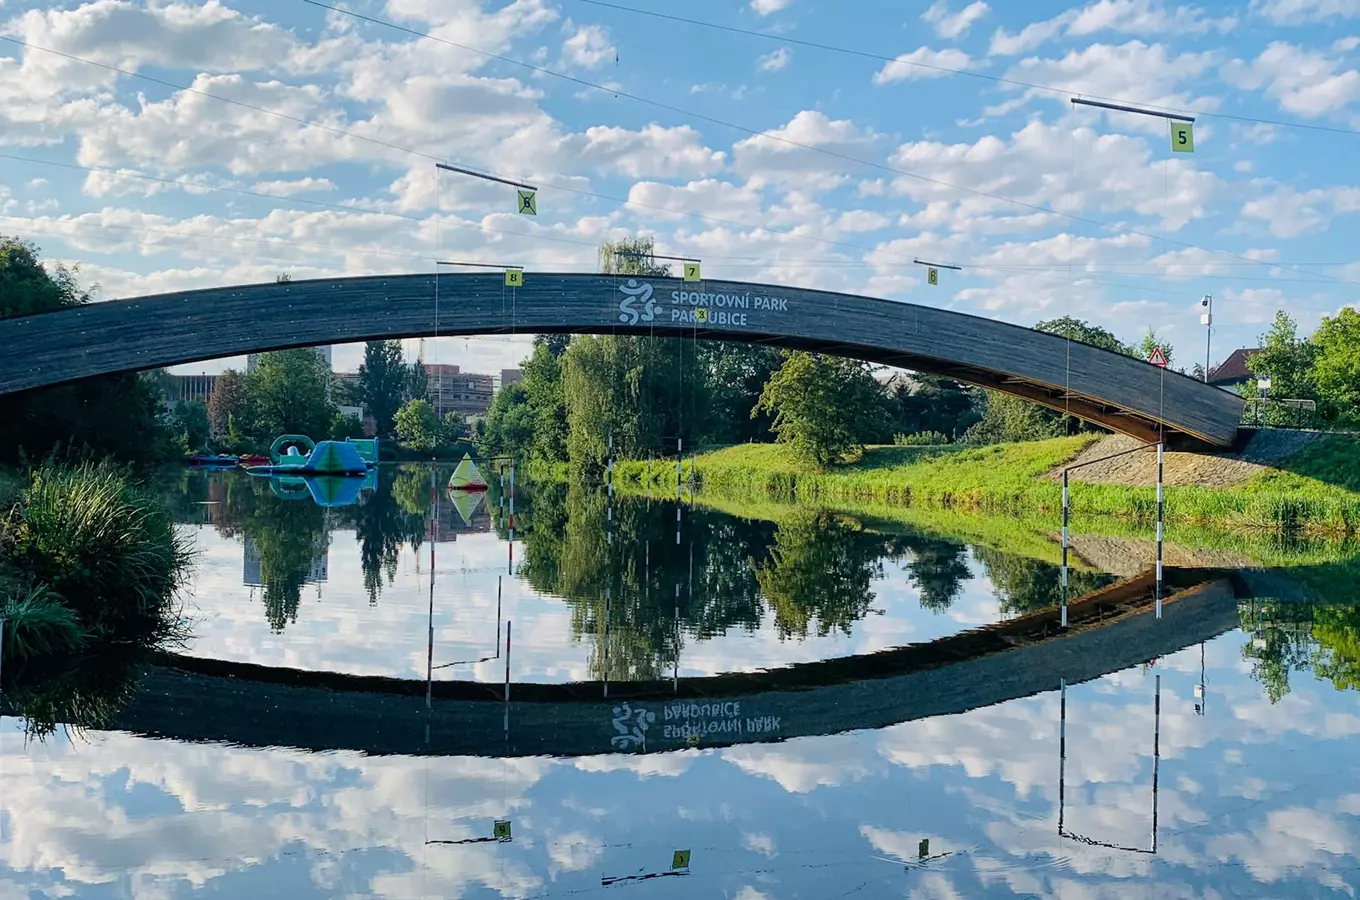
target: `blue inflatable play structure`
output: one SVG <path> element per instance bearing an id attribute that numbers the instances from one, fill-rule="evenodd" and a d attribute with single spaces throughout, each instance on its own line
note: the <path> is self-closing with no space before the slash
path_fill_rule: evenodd
<path id="1" fill-rule="evenodd" d="M 351 476 L 365 476 L 378 462 L 378 438 L 371 439 L 315 442 L 303 435 L 283 435 L 275 440 L 270 450 L 271 465 L 250 467 L 246 471 L 255 475 Z"/>

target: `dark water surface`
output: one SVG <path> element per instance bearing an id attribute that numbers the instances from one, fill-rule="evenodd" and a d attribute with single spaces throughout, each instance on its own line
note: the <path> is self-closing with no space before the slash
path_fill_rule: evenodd
<path id="1" fill-rule="evenodd" d="M 353 504 L 346 493 L 219 473 L 178 476 L 166 491 L 201 554 L 188 607 L 193 638 L 146 668 L 118 707 L 39 739 L 30 720 L 8 713 L 0 724 L 0 897 L 547 897 L 590 896 L 774 898 L 897 897 L 1354 897 L 1360 881 L 1360 615 L 1346 558 L 1265 572 L 1201 560 L 1176 569 L 1160 621 L 1144 591 L 1073 604 L 1073 629 L 1060 635 L 1051 611 L 1063 594 L 1051 536 L 1002 525 L 970 528 L 971 540 L 812 509 L 749 510 L 754 520 L 684 505 L 676 541 L 676 503 L 558 485 L 520 486 L 511 547 L 508 495 L 450 496 L 426 467 L 385 468 Z M 1146 544 L 1086 537 L 1068 588 L 1073 600 L 1140 571 Z"/>

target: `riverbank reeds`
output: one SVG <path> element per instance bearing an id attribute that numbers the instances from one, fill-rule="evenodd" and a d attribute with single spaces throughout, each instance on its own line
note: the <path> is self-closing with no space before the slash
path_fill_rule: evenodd
<path id="1" fill-rule="evenodd" d="M 60 722 L 91 726 L 101 724 L 98 713 L 115 708 L 115 700 L 128 694 L 141 652 L 178 644 L 188 633 L 178 596 L 191 567 L 191 548 L 158 500 L 113 464 L 84 462 L 69 465 L 48 461 L 19 478 L 0 514 L 0 614 L 4 619 L 4 701 L 28 720 L 31 732 L 44 733 Z"/>

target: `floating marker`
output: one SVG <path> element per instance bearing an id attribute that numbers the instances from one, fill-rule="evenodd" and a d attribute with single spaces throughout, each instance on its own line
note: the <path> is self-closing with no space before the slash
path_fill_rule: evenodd
<path id="1" fill-rule="evenodd" d="M 512 840 L 512 833 L 511 822 L 508 820 L 495 820 L 493 827 L 493 836 L 498 840 L 504 842 L 508 842 Z"/>
<path id="2" fill-rule="evenodd" d="M 927 271 L 927 280 L 929 285 L 934 286 L 938 286 L 939 282 L 939 269 L 934 267 L 929 267 Z"/>
<path id="3" fill-rule="evenodd" d="M 528 215 L 536 215 L 536 191 L 531 189 L 518 189 L 518 213 Z"/>
<path id="4" fill-rule="evenodd" d="M 1170 125 L 1171 131 L 1171 148 L 1173 152 L 1194 153 L 1193 122 L 1172 121 Z"/>
<path id="5" fill-rule="evenodd" d="M 673 853 L 672 866 L 672 870 L 686 869 L 690 867 L 691 851 L 687 849 L 685 850 L 675 850 Z"/>
<path id="6" fill-rule="evenodd" d="M 700 263 L 696 261 L 694 262 L 685 262 L 683 272 L 683 280 L 687 282 L 697 282 L 701 280 L 700 267 Z"/>
<path id="7" fill-rule="evenodd" d="M 918 845 L 918 859 L 925 859 L 929 854 L 929 839 L 922 839 Z"/>
<path id="8" fill-rule="evenodd" d="M 508 268 L 505 272 L 505 286 L 518 287 L 523 286 L 524 273 L 523 269 L 515 268 Z"/>
<path id="9" fill-rule="evenodd" d="M 1169 364 L 1166 356 L 1161 347 L 1155 347 L 1149 357 L 1148 362 L 1153 365 L 1159 367 L 1164 368 Z"/>

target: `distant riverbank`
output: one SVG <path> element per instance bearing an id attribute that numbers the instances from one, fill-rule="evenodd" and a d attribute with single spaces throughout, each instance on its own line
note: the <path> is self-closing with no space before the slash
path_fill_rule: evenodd
<path id="1" fill-rule="evenodd" d="M 1060 469 L 1080 457 L 1090 459 L 1099 435 L 1082 435 L 1035 442 L 974 447 L 871 447 L 857 461 L 825 471 L 814 471 L 796 462 L 782 445 L 748 444 L 701 453 L 694 460 L 698 485 L 706 495 L 739 500 L 772 500 L 830 505 L 868 503 L 1032 516 L 1058 513 L 1061 507 Z M 1360 439 L 1349 435 L 1319 437 L 1235 484 L 1179 483 L 1166 490 L 1166 515 L 1169 522 L 1219 527 L 1353 534 L 1360 530 Z M 1156 509 L 1155 489 L 1147 484 L 1073 483 L 1072 492 L 1073 515 L 1113 516 L 1138 522 L 1153 522 Z M 615 474 L 619 483 L 642 486 L 649 475 L 656 490 L 675 490 L 675 463 L 619 462 Z"/>

